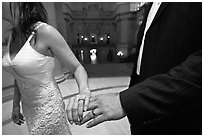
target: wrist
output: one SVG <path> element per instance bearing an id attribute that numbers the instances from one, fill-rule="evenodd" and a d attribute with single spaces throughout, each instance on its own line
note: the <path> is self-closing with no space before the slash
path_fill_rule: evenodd
<path id="1" fill-rule="evenodd" d="M 13 112 L 21 111 L 20 110 L 20 105 L 18 106 L 13 106 Z"/>
<path id="2" fill-rule="evenodd" d="M 13 107 L 20 107 L 20 103 L 17 103 L 13 102 Z"/>
<path id="3" fill-rule="evenodd" d="M 90 92 L 90 89 L 88 87 L 84 87 L 79 89 L 80 93 L 87 92 L 85 93 Z"/>
<path id="4" fill-rule="evenodd" d="M 123 108 L 120 96 L 120 92 L 119 94 L 118 92 L 117 97 L 119 101 L 119 105 L 120 103 L 119 107 L 120 105 L 121 114 L 123 117 L 126 116 L 126 113 Z"/>
<path id="5" fill-rule="evenodd" d="M 13 108 L 17 108 L 15 109 L 20 108 L 20 104 L 13 104 Z"/>

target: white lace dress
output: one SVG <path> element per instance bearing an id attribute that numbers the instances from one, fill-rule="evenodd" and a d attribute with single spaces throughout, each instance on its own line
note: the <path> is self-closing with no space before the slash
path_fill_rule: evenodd
<path id="1" fill-rule="evenodd" d="M 10 54 L 10 41 L 8 44 L 7 49 L 2 60 L 2 64 L 5 69 L 14 76 L 20 89 L 21 97 L 23 112 L 30 134 L 39 135 L 49 134 L 56 135 L 67 134 L 71 134 L 66 116 L 65 108 L 61 93 L 57 84 L 54 78 L 54 69 L 55 65 L 54 58 L 41 54 L 31 47 L 30 41 L 33 36 L 33 33 L 20 50 L 11 61 Z M 42 25 L 46 25 L 45 23 L 41 23 L 36 29 L 37 29 Z"/>

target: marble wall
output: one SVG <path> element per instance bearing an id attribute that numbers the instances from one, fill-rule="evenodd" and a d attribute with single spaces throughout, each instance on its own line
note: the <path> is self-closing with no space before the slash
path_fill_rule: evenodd
<path id="1" fill-rule="evenodd" d="M 139 27 L 137 20 L 136 11 L 138 7 L 139 2 L 131 3 L 133 2 L 109 2 L 111 3 L 103 2 L 81 2 L 77 3 L 69 2 L 71 3 L 66 2 L 68 3 L 64 3 L 64 14 L 66 25 L 69 30 L 67 30 L 67 34 L 72 38 L 68 39 L 68 44 L 75 46 L 73 45 L 82 44 L 78 37 L 79 34 L 88 39 L 86 43 L 90 44 L 90 42 L 92 35 L 96 36 L 96 41 L 99 43 L 102 36 L 104 41 L 107 37 L 104 36 L 108 34 L 110 37 L 109 41 L 111 45 L 112 44 L 116 45 L 116 50 L 120 50 L 124 52 L 125 57 L 132 53 L 136 44 L 136 34 Z M 71 36 L 68 34 L 72 34 Z"/>

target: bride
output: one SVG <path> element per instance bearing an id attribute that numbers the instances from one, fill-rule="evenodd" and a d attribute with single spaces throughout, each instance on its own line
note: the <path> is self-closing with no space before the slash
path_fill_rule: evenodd
<path id="1" fill-rule="evenodd" d="M 20 3 L 16 2 L 3 2 L 3 19 L 9 22 L 13 26 L 6 51 L 2 60 L 3 68 L 7 71 L 12 74 L 15 79 L 14 86 L 13 108 L 12 113 L 12 118 L 13 122 L 19 125 L 23 124 L 26 121 L 30 134 L 56 134 L 54 135 L 63 134 L 71 134 L 68 124 L 67 115 L 73 119 L 69 119 L 70 123 L 74 123 L 79 124 L 83 116 L 83 111 L 85 111 L 88 105 L 90 97 L 90 91 L 88 85 L 88 81 L 87 74 L 83 66 L 79 62 L 74 55 L 64 39 L 56 29 L 46 23 L 47 18 L 47 14 L 42 4 L 43 3 L 33 2 L 29 3 L 25 2 Z M 62 99 L 62 95 L 54 78 L 54 69 L 55 65 L 54 58 L 55 57 L 73 72 L 77 83 L 78 84 L 79 94 L 70 99 L 67 109 L 68 114 L 66 112 L 64 103 Z M 23 115 L 20 110 L 20 104 L 22 104 Z"/>

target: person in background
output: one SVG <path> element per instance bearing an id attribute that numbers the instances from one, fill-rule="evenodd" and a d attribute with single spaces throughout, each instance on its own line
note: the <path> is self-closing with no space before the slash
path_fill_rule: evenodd
<path id="1" fill-rule="evenodd" d="M 133 69 L 129 88 L 119 93 L 99 95 L 97 96 L 91 97 L 88 110 L 92 110 L 83 118 L 82 124 L 90 120 L 91 120 L 87 125 L 88 129 L 105 121 L 122 119 L 126 115 L 130 123 L 131 134 L 172 135 L 181 134 L 185 135 L 202 134 L 202 50 L 202 2 L 179 2 L 161 3 L 156 2 L 147 4 L 146 12 L 137 36 L 137 48 L 135 64 Z"/>
<path id="2" fill-rule="evenodd" d="M 83 66 L 79 62 L 74 55 L 65 40 L 55 28 L 47 24 L 47 13 L 42 3 L 36 2 L 3 2 L 2 5 L 3 19 L 7 21 L 11 24 L 12 28 L 10 32 L 9 40 L 6 52 L 2 60 L 3 68 L 14 76 L 15 80 L 14 85 L 14 92 L 13 103 L 12 118 L 13 122 L 19 125 L 23 124 L 25 120 L 30 134 L 38 135 L 51 134 L 59 135 L 64 134 L 71 134 L 68 124 L 67 115 L 71 115 L 77 112 L 79 117 L 74 117 L 69 121 L 78 124 L 83 116 L 83 110 L 86 110 L 89 102 L 90 92 L 88 85 L 88 79 L 87 74 Z M 56 58 L 64 65 L 70 69 L 74 74 L 79 90 L 79 94 L 71 98 L 68 105 L 66 114 L 65 105 L 60 90 L 55 80 L 54 73 L 55 63 L 54 58 Z M 22 103 L 23 114 L 21 113 L 20 108 Z"/>

